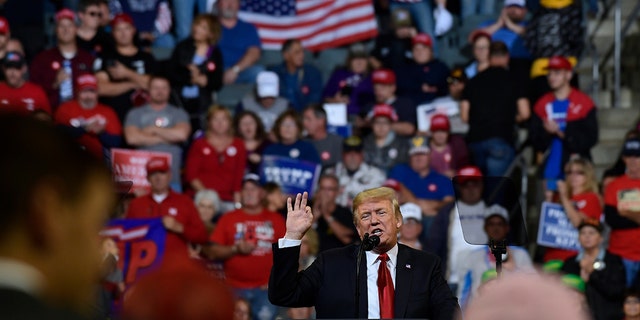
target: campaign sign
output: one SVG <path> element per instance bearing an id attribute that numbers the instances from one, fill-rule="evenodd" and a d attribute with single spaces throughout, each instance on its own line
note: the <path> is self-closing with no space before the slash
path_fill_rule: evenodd
<path id="1" fill-rule="evenodd" d="M 416 110 L 417 114 L 417 122 L 419 131 L 428 132 L 430 128 L 431 117 L 437 114 L 443 114 L 449 117 L 455 116 L 459 114 L 459 107 L 456 101 L 446 101 L 444 102 L 436 102 L 428 104 L 419 105 Z"/>
<path id="2" fill-rule="evenodd" d="M 327 128 L 327 132 L 335 134 L 344 137 L 342 138 L 347 138 L 351 136 L 352 136 L 353 129 L 351 124 L 347 124 L 347 125 L 340 126 L 328 125 Z"/>
<path id="3" fill-rule="evenodd" d="M 580 245 L 578 239 L 578 230 L 571 224 L 561 204 L 543 202 L 541 211 L 537 239 L 538 244 L 548 247 L 576 251 L 580 249 Z"/>
<path id="4" fill-rule="evenodd" d="M 171 164 L 171 154 L 163 152 L 156 152 L 140 150 L 118 149 L 111 149 L 112 168 L 115 180 L 118 181 L 130 181 L 134 182 L 129 192 L 133 193 L 137 190 L 144 190 L 148 191 L 150 187 L 147 179 L 146 164 L 152 157 L 165 157 Z"/>
<path id="5" fill-rule="evenodd" d="M 118 266 L 123 272 L 124 281 L 127 286 L 136 281 L 142 275 L 152 270 L 161 264 L 164 253 L 166 234 L 161 218 L 153 218 L 151 219 L 117 219 L 111 220 L 105 228 L 99 233 L 103 237 L 113 239 L 117 245 L 119 253 Z"/>
<path id="6" fill-rule="evenodd" d="M 314 190 L 318 180 L 321 167 L 320 165 L 312 162 L 305 161 L 279 156 L 268 156 L 263 156 L 263 161 L 260 170 L 260 174 L 262 182 L 275 182 L 281 187 L 284 194 L 294 195 L 298 193 L 308 192 L 310 196 L 313 195 Z"/>

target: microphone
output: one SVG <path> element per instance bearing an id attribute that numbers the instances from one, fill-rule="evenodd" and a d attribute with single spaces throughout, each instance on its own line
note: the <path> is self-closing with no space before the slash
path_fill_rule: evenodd
<path id="1" fill-rule="evenodd" d="M 365 232 L 362 243 L 363 248 L 365 251 L 369 251 L 376 247 L 380 242 L 380 238 L 379 237 L 375 235 L 369 236 L 369 234 Z"/>
<path id="2" fill-rule="evenodd" d="M 360 275 L 360 266 L 363 252 L 372 250 L 375 247 L 380 243 L 380 238 L 375 235 L 371 236 L 367 233 L 365 233 L 362 240 L 362 243 L 357 252 L 356 265 L 355 293 L 355 318 L 361 318 L 359 306 L 360 306 L 360 281 L 359 283 Z"/>

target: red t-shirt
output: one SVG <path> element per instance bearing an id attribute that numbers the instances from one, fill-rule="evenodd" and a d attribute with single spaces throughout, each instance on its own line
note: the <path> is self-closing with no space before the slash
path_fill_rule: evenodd
<path id="1" fill-rule="evenodd" d="M 3 81 L 0 85 L 0 110 L 7 111 L 25 113 L 29 113 L 37 110 L 41 110 L 51 115 L 51 108 L 47 97 L 43 89 L 39 86 L 30 82 L 25 82 L 21 87 L 17 88 L 10 87 Z"/>
<path id="2" fill-rule="evenodd" d="M 612 227 L 609 243 L 609 251 L 624 258 L 636 261 L 640 261 L 640 231 L 640 227 L 625 229 L 616 229 Z M 619 177 L 606 186 L 604 197 L 605 205 L 615 208 L 617 215 L 618 197 L 619 191 L 628 190 L 640 190 L 640 179 L 631 179 L 626 175 Z"/>
<path id="3" fill-rule="evenodd" d="M 219 245 L 232 246 L 236 241 L 236 236 L 256 245 L 255 249 L 248 255 L 235 255 L 224 262 L 224 269 L 226 280 L 230 286 L 237 288 L 255 288 L 268 284 L 273 257 L 272 244 L 284 236 L 286 230 L 284 218 L 280 214 L 266 210 L 256 215 L 247 214 L 241 208 L 227 213 L 221 217 L 211 237 L 211 241 Z"/>
<path id="4" fill-rule="evenodd" d="M 54 121 L 59 124 L 74 127 L 82 127 L 87 123 L 97 121 L 105 124 L 104 132 L 111 135 L 122 136 L 122 126 L 114 111 L 109 107 L 99 104 L 91 109 L 83 109 L 77 101 L 70 101 L 61 105 L 55 113 Z M 103 150 L 101 142 L 98 135 L 88 132 L 78 138 L 78 143 L 85 147 L 90 153 L 103 158 Z"/>
<path id="5" fill-rule="evenodd" d="M 222 152 L 217 152 L 215 148 L 204 137 L 194 141 L 186 158 L 185 171 L 186 180 L 190 182 L 195 179 L 199 179 L 203 183 L 206 188 L 215 190 L 223 201 L 233 201 L 233 193 L 240 191 L 246 166 L 247 157 L 244 142 L 238 138 L 234 138 L 231 144 Z"/>
<path id="6" fill-rule="evenodd" d="M 576 209 L 587 216 L 587 217 L 595 219 L 599 221 L 602 215 L 603 208 L 597 193 L 591 192 L 586 192 L 573 196 L 571 199 Z M 576 251 L 553 248 L 545 248 L 544 262 L 551 260 L 564 260 L 578 253 Z"/>
<path id="7" fill-rule="evenodd" d="M 188 243 L 205 244 L 208 240 L 208 234 L 193 202 L 189 197 L 172 191 L 170 191 L 168 195 L 161 203 L 157 203 L 150 194 L 136 198 L 131 201 L 127 210 L 126 218 L 148 218 L 168 216 L 172 216 L 184 226 L 184 232 L 179 234 L 169 231 L 167 233 L 163 261 L 170 261 L 173 259 L 190 259 L 188 251 Z"/>

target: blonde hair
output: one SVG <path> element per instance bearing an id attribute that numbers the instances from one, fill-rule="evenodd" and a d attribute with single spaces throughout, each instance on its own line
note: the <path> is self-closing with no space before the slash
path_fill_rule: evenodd
<path id="1" fill-rule="evenodd" d="M 319 251 L 319 237 L 317 231 L 311 228 L 305 234 L 302 240 L 302 242 L 306 240 L 309 247 L 309 254 L 313 256 L 317 255 Z"/>
<path id="2" fill-rule="evenodd" d="M 592 163 L 587 159 L 578 157 L 570 159 L 566 164 L 564 168 L 566 172 L 571 170 L 573 166 L 577 166 L 581 167 L 584 171 L 586 180 L 584 188 L 586 192 L 591 192 L 598 193 L 598 183 L 595 177 L 595 171 Z M 570 196 L 573 192 L 571 185 L 567 184 L 568 192 Z"/>
<path id="3" fill-rule="evenodd" d="M 212 45 L 216 44 L 219 41 L 222 30 L 221 26 L 217 17 L 209 14 L 200 14 L 195 16 L 192 24 L 192 28 L 203 21 L 207 24 L 207 28 L 209 32 L 209 44 Z"/>
<path id="4" fill-rule="evenodd" d="M 358 207 L 364 203 L 374 201 L 382 201 L 387 200 L 391 202 L 396 218 L 402 221 L 402 214 L 400 210 L 399 204 L 396 198 L 396 191 L 388 187 L 379 187 L 365 190 L 357 194 L 353 201 L 352 209 L 354 222 L 357 226 L 359 214 L 358 211 Z"/>
<path id="5" fill-rule="evenodd" d="M 228 134 L 232 136 L 234 135 L 233 126 L 233 120 L 230 109 L 220 105 L 215 104 L 210 106 L 207 112 L 206 119 L 207 123 L 207 130 L 211 130 L 208 128 L 209 126 L 209 122 L 214 115 L 215 113 L 220 112 L 224 113 L 229 122 L 229 130 Z"/>

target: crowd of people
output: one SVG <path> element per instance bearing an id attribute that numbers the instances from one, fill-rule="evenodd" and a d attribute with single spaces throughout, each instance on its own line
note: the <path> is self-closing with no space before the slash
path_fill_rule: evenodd
<path id="1" fill-rule="evenodd" d="M 315 317 L 314 308 L 280 308 L 269 301 L 268 291 L 273 255 L 272 244 L 285 237 L 287 213 L 286 198 L 295 196 L 273 181 L 265 181 L 263 158 L 279 157 L 319 166 L 310 205 L 313 216 L 310 230 L 301 239 L 300 270 L 310 267 L 318 253 L 360 242 L 353 209 L 361 192 L 384 186 L 394 191 L 403 219 L 397 236 L 399 243 L 439 256 L 445 282 L 464 310 L 483 294 L 483 287 L 496 277 L 495 259 L 488 245 L 491 240 L 511 238 L 518 222 L 511 207 L 495 199 L 491 177 L 510 177 L 514 159 L 523 148 L 532 145 L 546 201 L 561 204 L 567 220 L 578 230 L 579 251 L 548 247 L 534 257 L 524 246 L 506 245 L 502 272 L 536 274 L 538 262 L 563 275 L 557 277 L 576 290 L 594 319 L 634 319 L 640 316 L 640 248 L 634 242 L 640 238 L 640 141 L 634 129 L 627 135 L 617 166 L 596 178 L 590 150 L 598 143 L 597 106 L 579 87 L 575 66 L 582 52 L 584 33 L 582 1 L 536 1 L 535 12 L 525 0 L 460 1 L 460 16 L 491 15 L 495 17 L 476 26 L 467 38 L 473 56 L 467 65 L 448 65 L 437 49 L 441 29 L 430 10 L 446 10 L 455 0 L 402 0 L 374 1 L 380 17 L 380 34 L 369 44 L 350 44 L 344 66 L 324 71 L 308 61 L 302 38 L 284 41 L 279 65 L 260 65 L 261 43 L 256 27 L 238 17 L 241 0 L 217 0 L 211 9 L 202 1 L 175 1 L 79 0 L 55 13 L 54 46 L 41 50 L 25 36 L 21 24 L 12 22 L 11 10 L 22 10 L 0 1 L 5 16 L 0 18 L 0 110 L 22 113 L 56 125 L 95 158 L 110 164 L 112 148 L 166 152 L 171 158 L 152 157 L 145 165 L 149 191 L 136 190 L 121 199 L 121 210 L 111 218 L 160 218 L 167 233 L 164 260 L 196 261 L 233 290 L 237 302 L 235 315 L 256 319 Z M 254 84 L 254 89 L 233 106 L 216 105 L 216 91 L 238 83 Z M 114 301 L 120 301 L 124 289 L 113 267 L 104 292 Z M 342 128 L 332 125 L 325 104 L 342 105 L 348 124 Z M 173 50 L 168 60 L 157 60 L 151 52 L 159 47 Z M 117 250 L 106 244 L 106 257 L 117 257 Z M 105 316 L 114 311 L 103 305 Z"/>

